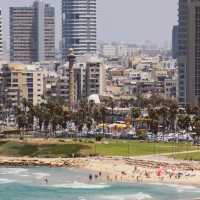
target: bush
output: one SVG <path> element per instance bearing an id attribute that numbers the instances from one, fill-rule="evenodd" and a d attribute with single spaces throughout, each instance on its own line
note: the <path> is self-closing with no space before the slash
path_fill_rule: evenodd
<path id="1" fill-rule="evenodd" d="M 18 139 L 23 140 L 24 140 L 24 137 L 23 136 L 19 136 L 21 137 Z"/>
<path id="2" fill-rule="evenodd" d="M 91 140 L 87 140 L 86 143 L 91 143 L 92 144 L 96 142 L 92 140 Z"/>
<path id="3" fill-rule="evenodd" d="M 2 134 L 9 135 L 20 135 L 21 134 L 20 130 L 9 130 L 7 131 L 3 131 Z"/>
<path id="4" fill-rule="evenodd" d="M 101 135 L 96 135 L 96 141 L 99 142 L 103 139 L 103 136 Z"/>
<path id="5" fill-rule="evenodd" d="M 89 157 L 96 157 L 100 155 L 96 153 L 95 153 L 91 153 L 90 152 Z"/>
<path id="6" fill-rule="evenodd" d="M 146 131 L 142 130 L 138 130 L 136 133 L 136 134 L 140 140 L 146 140 L 147 139 L 147 135 Z"/>

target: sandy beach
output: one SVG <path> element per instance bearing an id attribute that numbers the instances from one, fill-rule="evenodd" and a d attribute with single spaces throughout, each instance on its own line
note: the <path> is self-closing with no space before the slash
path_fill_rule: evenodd
<path id="1" fill-rule="evenodd" d="M 10 157 L 0 157 L 0 166 L 13 166 L 11 167 L 19 166 L 38 166 L 61 167 L 71 167 L 85 169 L 91 171 L 92 176 L 101 172 L 104 176 L 104 180 L 108 182 L 122 182 L 155 183 L 171 184 L 196 186 L 200 187 L 200 162 L 180 161 L 168 158 L 164 156 L 146 156 L 142 157 L 132 157 L 128 158 L 122 157 L 99 157 L 77 158 L 46 158 Z"/>

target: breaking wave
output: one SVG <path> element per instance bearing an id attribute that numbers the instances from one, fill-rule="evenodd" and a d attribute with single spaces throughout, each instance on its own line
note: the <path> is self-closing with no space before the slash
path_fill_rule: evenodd
<path id="1" fill-rule="evenodd" d="M 72 182 L 74 183 L 70 183 L 58 184 L 52 185 L 52 187 L 60 188 L 64 188 L 77 189 L 100 189 L 109 188 L 110 186 L 111 185 L 103 184 L 89 184 L 77 182 Z"/>

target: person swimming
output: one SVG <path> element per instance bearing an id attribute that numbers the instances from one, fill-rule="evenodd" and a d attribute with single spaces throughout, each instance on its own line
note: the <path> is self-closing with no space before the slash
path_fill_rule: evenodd
<path id="1" fill-rule="evenodd" d="M 93 177 L 91 173 L 89 176 L 89 180 L 92 181 Z"/>
<path id="2" fill-rule="evenodd" d="M 47 176 L 44 180 L 47 185 L 48 183 L 48 179 Z"/>
<path id="3" fill-rule="evenodd" d="M 95 179 L 99 178 L 98 177 L 97 173 L 96 175 L 95 173 Z"/>

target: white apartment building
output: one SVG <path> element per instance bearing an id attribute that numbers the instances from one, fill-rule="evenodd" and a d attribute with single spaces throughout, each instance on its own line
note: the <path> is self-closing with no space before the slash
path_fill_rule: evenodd
<path id="1" fill-rule="evenodd" d="M 116 55 L 116 47 L 112 45 L 103 45 L 102 50 L 102 55 L 106 57 L 115 57 Z"/>
<path id="2" fill-rule="evenodd" d="M 74 81 L 75 79 L 74 90 L 74 98 L 77 102 L 81 100 L 82 99 L 84 99 L 93 94 L 102 95 L 104 94 L 105 90 L 106 83 L 105 78 L 105 67 L 100 59 L 95 56 L 87 55 L 84 56 L 78 57 L 76 62 L 74 65 Z M 69 64 L 67 63 L 58 71 L 61 75 L 57 82 L 56 90 L 57 96 L 63 97 L 66 102 L 68 101 L 69 97 Z"/>
<path id="3" fill-rule="evenodd" d="M 90 57 L 86 62 L 86 95 L 87 97 L 93 94 L 103 95 L 105 91 L 106 85 L 106 71 L 105 67 L 100 59 L 96 57 Z"/>
<path id="4" fill-rule="evenodd" d="M 76 63 L 74 66 L 74 78 L 75 82 L 74 87 L 74 97 L 75 101 L 80 101 L 81 99 L 86 97 L 85 77 L 86 73 L 86 63 Z M 62 69 L 62 72 L 58 72 L 60 73 L 59 79 L 57 80 L 56 87 L 56 92 L 57 96 L 62 97 L 67 103 L 69 99 L 69 65 L 67 62 Z"/>
<path id="5" fill-rule="evenodd" d="M 164 84 L 165 98 L 171 98 L 176 99 L 178 96 L 178 79 L 174 79 L 176 78 L 172 79 L 165 79 Z"/>
<path id="6" fill-rule="evenodd" d="M 43 99 L 42 99 L 44 92 L 44 76 L 45 72 L 42 68 L 34 66 L 35 65 L 29 65 L 26 67 L 27 85 L 28 93 L 27 98 L 29 102 L 33 103 L 33 105 L 36 105 L 42 103 Z"/>

